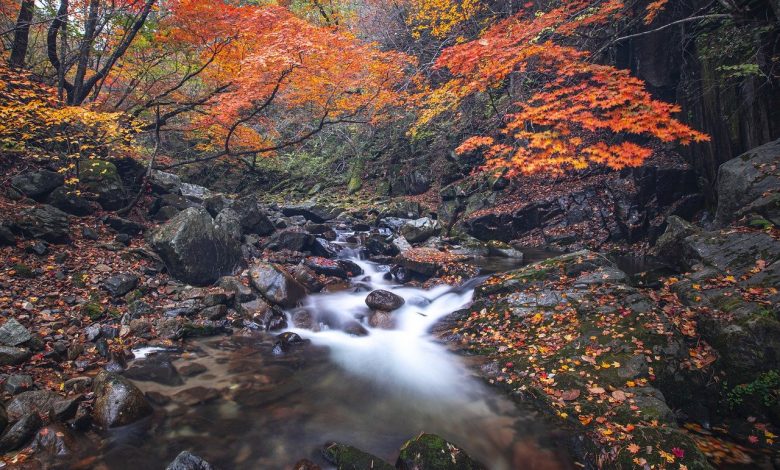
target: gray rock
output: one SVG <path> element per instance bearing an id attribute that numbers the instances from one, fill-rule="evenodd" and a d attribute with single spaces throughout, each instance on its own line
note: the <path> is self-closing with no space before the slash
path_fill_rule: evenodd
<path id="1" fill-rule="evenodd" d="M 5 225 L 0 224 L 0 246 L 14 246 L 16 243 L 16 237 L 13 233 L 11 229 Z"/>
<path id="2" fill-rule="evenodd" d="M 105 428 L 110 428 L 122 426 L 138 421 L 152 413 L 152 409 L 141 391 L 134 384 L 124 377 L 102 370 L 95 378 L 93 385 L 93 390 L 96 396 L 94 405 L 93 416 L 97 424 Z"/>
<path id="3" fill-rule="evenodd" d="M 13 187 L 28 197 L 41 201 L 51 192 L 64 184 L 64 176 L 59 173 L 46 170 L 42 170 L 37 172 L 23 173 L 12 178 L 11 183 Z"/>
<path id="4" fill-rule="evenodd" d="M 9 318 L 0 328 L 0 344 L 8 346 L 17 346 L 26 342 L 33 338 L 28 329 L 25 327 L 14 318 Z"/>
<path id="5" fill-rule="evenodd" d="M 153 191 L 163 194 L 169 193 L 170 194 L 180 194 L 182 182 L 179 176 L 171 173 L 155 170 L 153 170 L 149 181 Z"/>
<path id="6" fill-rule="evenodd" d="M 675 265 L 680 265 L 682 260 L 683 252 L 683 247 L 685 238 L 697 232 L 699 229 L 683 219 L 677 216 L 671 216 L 667 218 L 667 227 L 665 232 L 658 238 L 652 252 L 657 256 Z"/>
<path id="7" fill-rule="evenodd" d="M 365 301 L 369 308 L 376 310 L 388 311 L 392 311 L 397 309 L 404 305 L 405 301 L 403 298 L 391 292 L 384 290 L 375 290 L 368 294 Z"/>
<path id="8" fill-rule="evenodd" d="M 183 451 L 178 455 L 174 461 L 169 464 L 166 470 L 213 470 L 213 467 L 207 462 L 201 458 L 187 451 Z"/>
<path id="9" fill-rule="evenodd" d="M 103 281 L 102 287 L 114 297 L 121 297 L 135 289 L 139 282 L 139 277 L 133 274 L 125 273 L 110 277 Z"/>
<path id="10" fill-rule="evenodd" d="M 41 418 L 35 413 L 29 413 L 22 417 L 7 430 L 0 440 L 0 452 L 8 452 L 20 448 L 29 441 L 43 424 Z"/>
<path id="11" fill-rule="evenodd" d="M 94 203 L 79 195 L 74 191 L 62 186 L 54 190 L 47 198 L 47 203 L 69 214 L 77 216 L 86 216 L 95 212 L 96 208 Z"/>
<path id="12" fill-rule="evenodd" d="M 31 207 L 21 210 L 14 223 L 16 227 L 21 233 L 30 238 L 38 238 L 53 243 L 66 243 L 70 241 L 69 228 L 69 216 L 64 212 L 50 205 L 43 205 L 41 206 Z"/>
<path id="13" fill-rule="evenodd" d="M 29 390 L 33 387 L 33 380 L 30 375 L 18 374 L 13 374 L 8 377 L 5 382 L 4 387 L 7 392 L 12 395 L 17 395 L 21 393 L 25 392 Z"/>
<path id="14" fill-rule="evenodd" d="M 255 299 L 256 297 L 251 288 L 243 284 L 239 278 L 234 276 L 224 276 L 215 284 L 226 291 L 234 294 L 234 298 L 237 303 L 248 302 Z"/>
<path id="15" fill-rule="evenodd" d="M 190 208 L 182 212 L 158 229 L 153 236 L 152 244 L 173 277 L 194 285 L 208 285 L 218 280 L 221 276 L 231 274 L 241 261 L 241 251 L 239 242 L 230 236 L 228 232 L 216 226 L 213 219 L 204 208 Z"/>
<path id="16" fill-rule="evenodd" d="M 188 183 L 182 183 L 180 189 L 181 195 L 190 200 L 200 203 L 212 195 L 211 191 L 207 188 L 202 186 Z"/>
<path id="17" fill-rule="evenodd" d="M 259 263 L 251 267 L 249 272 L 252 285 L 269 301 L 284 308 L 290 308 L 295 306 L 306 294 L 305 288 L 288 273 L 281 268 L 267 263 Z"/>
<path id="18" fill-rule="evenodd" d="M 116 216 L 108 216 L 103 219 L 103 223 L 119 233 L 135 236 L 144 232 L 144 226 L 136 222 Z"/>
<path id="19" fill-rule="evenodd" d="M 15 396 L 6 406 L 6 411 L 10 420 L 15 421 L 28 414 L 48 415 L 53 412 L 55 403 L 61 400 L 61 397 L 57 394 L 48 390 L 31 391 L 23 392 Z"/>
<path id="20" fill-rule="evenodd" d="M 251 196 L 247 196 L 233 202 L 230 206 L 230 210 L 232 210 L 237 218 L 243 233 L 265 236 L 269 235 L 275 231 L 275 227 L 256 199 Z"/>
<path id="21" fill-rule="evenodd" d="M 11 365 L 18 365 L 28 360 L 32 355 L 31 351 L 21 348 L 6 346 L 0 346 L 0 366 Z"/>
<path id="22" fill-rule="evenodd" d="M 288 217 L 300 215 L 313 222 L 320 223 L 335 219 L 343 210 L 339 208 L 311 202 L 305 204 L 294 206 L 282 207 L 282 213 Z"/>
<path id="23" fill-rule="evenodd" d="M 214 219 L 216 226 L 228 233 L 233 238 L 236 240 L 241 240 L 243 232 L 239 216 L 232 208 L 225 208 Z"/>
<path id="24" fill-rule="evenodd" d="M 736 214 L 744 207 L 764 197 L 767 192 L 777 192 L 780 188 L 780 168 L 777 163 L 780 159 L 780 140 L 776 140 L 752 150 L 721 165 L 718 174 L 718 205 L 716 215 L 716 223 L 720 226 L 725 226 L 734 220 Z"/>
<path id="25" fill-rule="evenodd" d="M 438 221 L 426 217 L 407 222 L 400 228 L 401 235 L 405 237 L 408 242 L 413 243 L 417 243 L 422 242 L 435 235 L 441 231 L 441 227 Z"/>

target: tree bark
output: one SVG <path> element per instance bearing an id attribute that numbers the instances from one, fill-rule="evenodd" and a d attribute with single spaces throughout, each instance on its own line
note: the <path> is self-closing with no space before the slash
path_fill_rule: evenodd
<path id="1" fill-rule="evenodd" d="M 29 35 L 30 25 L 33 19 L 34 7 L 34 0 L 23 0 L 21 4 L 19 13 L 14 30 L 14 36 L 9 63 L 10 67 L 15 68 L 23 68 L 24 66 L 29 40 Z"/>

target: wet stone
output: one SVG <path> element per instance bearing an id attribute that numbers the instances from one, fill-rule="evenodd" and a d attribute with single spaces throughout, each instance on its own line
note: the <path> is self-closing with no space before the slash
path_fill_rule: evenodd
<path id="1" fill-rule="evenodd" d="M 209 370 L 204 365 L 197 363 L 189 363 L 178 368 L 179 374 L 186 377 L 193 377 L 201 374 Z"/>
<path id="2" fill-rule="evenodd" d="M 220 397 L 220 394 L 218 390 L 201 386 L 198 386 L 180 391 L 173 396 L 174 400 L 186 406 L 193 406 L 210 402 Z"/>
<path id="3" fill-rule="evenodd" d="M 12 395 L 17 395 L 20 393 L 25 392 L 29 390 L 33 387 L 33 380 L 30 375 L 14 374 L 7 378 L 4 385 L 5 391 Z"/>
<path id="4" fill-rule="evenodd" d="M 174 461 L 169 464 L 166 470 L 213 470 L 213 467 L 207 462 L 201 458 L 187 451 L 183 451 L 178 455 Z"/>
<path id="5" fill-rule="evenodd" d="M 0 451 L 4 452 L 18 449 L 28 442 L 43 424 L 37 413 L 28 413 L 23 416 L 15 423 L 10 427 L 0 439 Z"/>

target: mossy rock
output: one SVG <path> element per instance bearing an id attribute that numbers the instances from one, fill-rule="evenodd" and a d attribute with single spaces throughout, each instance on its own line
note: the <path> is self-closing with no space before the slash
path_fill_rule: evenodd
<path id="1" fill-rule="evenodd" d="M 81 313 L 86 316 L 93 320 L 98 319 L 103 316 L 104 311 L 102 305 L 96 302 L 89 302 L 81 305 Z"/>
<path id="2" fill-rule="evenodd" d="M 360 450 L 352 446 L 338 443 L 330 443 L 325 446 L 322 451 L 323 457 L 328 461 L 336 466 L 337 470 L 364 470 L 368 469 L 379 470 L 394 470 L 393 466 L 378 457 Z"/>
<path id="3" fill-rule="evenodd" d="M 75 286 L 81 288 L 85 287 L 89 278 L 88 274 L 84 272 L 77 272 L 79 273 L 75 273 L 72 277 L 72 281 Z"/>
<path id="4" fill-rule="evenodd" d="M 23 264 L 19 263 L 12 265 L 12 269 L 15 273 L 16 278 L 17 277 L 29 279 L 35 278 L 36 276 L 35 272 L 29 267 Z"/>
<path id="5" fill-rule="evenodd" d="M 483 465 L 473 460 L 461 449 L 437 435 L 424 433 L 408 441 L 402 447 L 396 465 L 397 470 L 476 470 L 487 469 Z"/>
<path id="6" fill-rule="evenodd" d="M 126 203 L 126 196 L 124 187 L 116 166 L 112 163 L 104 160 L 94 159 L 89 160 L 82 160 L 79 164 L 79 184 L 81 188 L 90 194 L 106 210 L 117 210 L 123 208 Z"/>
<path id="7" fill-rule="evenodd" d="M 347 189 L 348 194 L 354 194 L 362 188 L 363 184 L 362 180 L 359 175 L 354 175 L 350 178 Z"/>

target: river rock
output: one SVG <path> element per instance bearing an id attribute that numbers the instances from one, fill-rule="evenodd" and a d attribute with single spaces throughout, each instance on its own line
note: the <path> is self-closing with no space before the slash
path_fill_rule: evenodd
<path id="1" fill-rule="evenodd" d="M 112 276 L 103 281 L 102 287 L 114 297 L 121 297 L 135 289 L 139 282 L 139 277 L 133 274 L 125 273 L 113 276 Z"/>
<path id="2" fill-rule="evenodd" d="M 78 451 L 78 444 L 76 438 L 68 427 L 62 424 L 52 424 L 42 428 L 35 434 L 29 447 L 37 454 L 45 454 L 50 458 L 60 458 L 72 455 Z"/>
<path id="3" fill-rule="evenodd" d="M 299 215 L 305 217 L 306 219 L 316 223 L 323 223 L 336 218 L 342 211 L 340 208 L 320 204 L 312 202 L 300 205 L 283 207 L 282 212 L 284 215 L 289 217 Z"/>
<path id="4" fill-rule="evenodd" d="M 86 216 L 92 214 L 97 210 L 94 203 L 79 195 L 73 190 L 63 186 L 60 186 L 51 193 L 46 200 L 48 204 L 70 214 L 77 216 Z"/>
<path id="5" fill-rule="evenodd" d="M 408 242 L 413 243 L 423 242 L 429 238 L 439 233 L 441 229 L 439 222 L 426 217 L 422 218 L 407 222 L 400 228 L 400 232 Z"/>
<path id="6" fill-rule="evenodd" d="M 174 174 L 157 170 L 152 170 L 149 181 L 153 191 L 160 194 L 180 194 L 181 184 L 181 180 L 179 176 Z"/>
<path id="7" fill-rule="evenodd" d="M 31 391 L 23 392 L 15 396 L 6 406 L 6 411 L 10 420 L 14 421 L 19 419 L 23 416 L 32 413 L 43 415 L 47 415 L 53 412 L 55 403 L 61 400 L 61 397 L 57 394 L 48 390 L 37 390 Z"/>
<path id="8" fill-rule="evenodd" d="M 212 193 L 208 188 L 199 185 L 188 183 L 182 182 L 180 190 L 181 195 L 189 200 L 199 203 L 202 203 L 206 198 L 211 197 Z"/>
<path id="9" fill-rule="evenodd" d="M 720 226 L 725 226 L 739 216 L 742 209 L 753 204 L 753 209 L 766 217 L 777 218 L 780 213 L 780 205 L 776 197 L 780 187 L 780 168 L 777 163 L 780 158 L 780 139 L 751 150 L 721 165 L 718 172 L 718 205 L 716 215 L 716 223 Z"/>
<path id="10" fill-rule="evenodd" d="M 53 243 L 67 243 L 70 241 L 69 224 L 69 216 L 64 212 L 50 205 L 43 205 L 39 206 L 26 208 L 20 211 L 18 216 L 14 221 L 14 225 L 18 231 L 30 238 L 38 238 Z"/>
<path id="11" fill-rule="evenodd" d="M 0 452 L 6 452 L 20 448 L 29 441 L 43 424 L 41 419 L 37 413 L 28 413 L 22 417 L 10 427 L 0 439 Z"/>
<path id="12" fill-rule="evenodd" d="M 172 276 L 185 282 L 196 285 L 208 285 L 218 280 L 221 276 L 231 274 L 241 260 L 241 251 L 239 242 L 232 238 L 229 233 L 216 226 L 213 219 L 204 208 L 189 208 L 176 216 L 157 230 L 152 239 L 153 246 L 162 259 Z"/>
<path id="13" fill-rule="evenodd" d="M 25 173 L 16 176 L 11 179 L 12 186 L 23 194 L 33 199 L 40 201 L 44 200 L 47 195 L 57 188 L 64 184 L 64 176 L 59 173 L 47 170 Z"/>
<path id="14" fill-rule="evenodd" d="M 5 391 L 12 395 L 16 395 L 28 391 L 32 388 L 34 383 L 32 378 L 30 375 L 22 374 L 15 374 L 8 376 L 4 384 Z"/>
<path id="15" fill-rule="evenodd" d="M 359 322 L 355 320 L 346 322 L 342 327 L 342 330 L 346 333 L 350 335 L 359 337 L 368 336 L 369 334 L 368 330 Z"/>
<path id="16" fill-rule="evenodd" d="M 239 303 L 248 302 L 255 299 L 256 297 L 252 290 L 249 286 L 243 284 L 239 278 L 234 276 L 224 276 L 217 281 L 217 286 L 234 295 L 235 302 Z"/>
<path id="17" fill-rule="evenodd" d="M 334 465 L 340 470 L 364 470 L 368 469 L 375 470 L 394 470 L 393 466 L 379 458 L 371 454 L 362 451 L 350 445 L 335 443 L 327 443 L 322 451 L 322 455 L 326 460 Z"/>
<path id="18" fill-rule="evenodd" d="M 187 451 L 182 451 L 166 468 L 166 470 L 214 470 L 214 468 L 207 462 L 201 458 Z"/>
<path id="19" fill-rule="evenodd" d="M 484 470 L 485 466 L 473 460 L 460 448 L 436 435 L 424 433 L 410 440 L 403 444 L 395 466 L 399 470 Z"/>
<path id="20" fill-rule="evenodd" d="M 306 294 L 305 288 L 288 273 L 283 268 L 267 263 L 259 263 L 250 268 L 249 272 L 252 285 L 269 301 L 284 308 L 290 308 L 295 306 Z"/>
<path id="21" fill-rule="evenodd" d="M 397 309 L 404 305 L 405 301 L 401 296 L 385 290 L 373 290 L 366 298 L 365 301 L 369 308 L 376 310 L 388 311 L 392 311 Z"/>
<path id="22" fill-rule="evenodd" d="M 116 166 L 112 163 L 104 160 L 94 159 L 81 161 L 79 169 L 79 185 L 84 190 L 85 194 L 90 195 L 106 210 L 118 210 L 124 207 L 127 202 L 127 196 Z"/>
<path id="23" fill-rule="evenodd" d="M 93 390 L 96 396 L 93 413 L 93 417 L 97 423 L 104 428 L 112 428 L 127 425 L 145 417 L 152 413 L 152 409 L 141 391 L 129 380 L 117 374 L 101 371 L 95 378 L 93 385 Z"/>
<path id="24" fill-rule="evenodd" d="M 33 354 L 28 349 L 8 346 L 0 346 L 0 366 L 13 365 L 18 365 L 23 363 L 29 359 Z"/>
<path id="25" fill-rule="evenodd" d="M 242 239 L 243 231 L 239 216 L 232 208 L 226 208 L 221 211 L 214 219 L 216 226 L 228 233 L 232 238 L 239 241 Z"/>
<path id="26" fill-rule="evenodd" d="M 0 344 L 7 346 L 17 346 L 27 342 L 32 339 L 32 335 L 29 330 L 20 323 L 14 318 L 9 318 L 0 328 Z"/>
<path id="27" fill-rule="evenodd" d="M 280 250 L 286 250 L 302 252 L 310 249 L 315 239 L 315 237 L 302 229 L 297 227 L 283 230 L 277 233 L 271 243 L 273 245 Z"/>
<path id="28" fill-rule="evenodd" d="M 275 227 L 256 199 L 251 196 L 247 196 L 234 201 L 229 207 L 235 214 L 243 232 L 262 236 L 266 236 L 271 234 L 275 231 Z"/>

